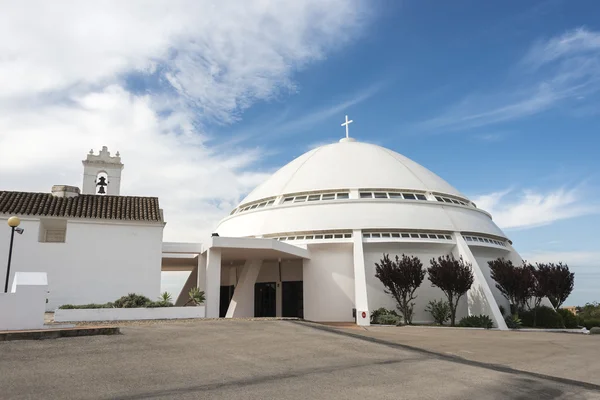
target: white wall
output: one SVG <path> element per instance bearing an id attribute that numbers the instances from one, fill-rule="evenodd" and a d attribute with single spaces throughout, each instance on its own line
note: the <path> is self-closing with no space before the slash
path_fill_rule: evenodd
<path id="1" fill-rule="evenodd" d="M 174 319 L 205 318 L 205 306 L 189 306 L 187 307 L 171 307 L 149 308 L 115 308 L 93 309 L 60 309 L 56 310 L 54 317 L 55 322 L 103 321 L 151 320 L 156 319 Z"/>
<path id="2" fill-rule="evenodd" d="M 310 260 L 304 260 L 303 278 L 304 296 L 304 319 L 312 321 L 318 321 L 339 322 L 344 321 L 353 322 L 352 311 L 354 307 L 354 282 L 353 249 L 352 243 L 346 244 L 321 244 L 307 245 L 311 255 Z"/>
<path id="3" fill-rule="evenodd" d="M 481 270 L 485 277 L 487 282 L 498 305 L 503 307 L 507 313 L 510 312 L 509 302 L 502 294 L 496 286 L 496 282 L 491 278 L 491 274 L 488 262 L 500 258 L 508 259 L 508 251 L 481 246 L 469 246 L 470 249 L 474 256 Z"/>
<path id="4" fill-rule="evenodd" d="M 481 210 L 475 208 L 432 201 L 380 200 L 349 199 L 349 200 L 326 201 L 278 205 L 235 214 L 222 220 L 216 230 L 221 236 L 230 236 L 234 237 L 324 230 L 384 229 L 416 229 L 479 232 L 504 237 L 504 233 L 498 228 L 489 216 Z"/>
<path id="5" fill-rule="evenodd" d="M 42 243 L 38 241 L 40 220 L 23 219 L 20 226 L 26 230 L 22 235 L 15 235 L 11 275 L 16 271 L 37 272 L 47 272 L 48 278 L 49 301 L 46 305 L 46 310 L 53 310 L 57 307 L 64 304 L 104 303 L 134 292 L 156 299 L 160 291 L 163 224 L 122 224 L 115 222 L 89 222 L 85 220 L 69 220 L 67 226 L 66 243 Z M 10 232 L 6 224 L 7 216 L 0 216 L 0 260 L 7 260 Z M 0 262 L 0 275 L 3 283 L 6 272 L 6 262 Z"/>
<path id="6" fill-rule="evenodd" d="M 364 243 L 366 273 L 369 307 L 371 312 L 381 307 L 396 310 L 396 302 L 392 296 L 384 293 L 384 286 L 375 276 L 376 270 L 375 263 L 379 263 L 384 253 L 389 254 L 390 258 L 400 257 L 404 254 L 419 257 L 425 269 L 430 266 L 430 259 L 451 253 L 454 245 L 445 244 L 419 243 Z M 431 315 L 425 311 L 428 301 L 436 299 L 447 299 L 440 289 L 432 286 L 426 275 L 422 284 L 416 292 L 413 321 L 415 323 L 426 323 L 433 322 Z M 465 294 L 460 300 L 457 312 L 457 322 L 463 317 L 467 315 L 467 298 Z"/>

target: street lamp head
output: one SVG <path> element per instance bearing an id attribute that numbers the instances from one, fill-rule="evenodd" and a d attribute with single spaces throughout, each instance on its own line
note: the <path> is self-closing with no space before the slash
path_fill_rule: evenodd
<path id="1" fill-rule="evenodd" d="M 9 218 L 7 222 L 10 228 L 15 228 L 20 225 L 20 220 L 18 217 L 14 216 L 13 216 Z"/>
<path id="2" fill-rule="evenodd" d="M 17 227 L 16 229 L 15 227 L 15 232 L 19 234 L 23 234 L 24 230 L 25 229 L 21 228 Z"/>

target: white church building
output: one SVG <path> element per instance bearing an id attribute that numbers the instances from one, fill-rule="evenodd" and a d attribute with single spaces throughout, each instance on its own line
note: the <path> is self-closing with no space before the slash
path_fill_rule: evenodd
<path id="1" fill-rule="evenodd" d="M 119 155 L 112 158 L 105 147 L 99 155 L 89 154 L 84 163 L 83 193 L 72 187 L 54 187 L 51 194 L 0 191 L 0 221 L 14 215 L 20 216 L 27 234 L 17 239 L 13 269 L 48 272 L 49 292 L 48 310 L 67 303 L 108 302 L 132 291 L 154 299 L 159 294 L 161 271 L 191 271 L 177 302 L 184 303 L 188 289 L 197 286 L 206 293 L 206 317 L 298 317 L 312 321 L 369 323 L 370 312 L 381 307 L 395 309 L 395 302 L 375 276 L 375 264 L 385 254 L 418 256 L 426 268 L 431 258 L 451 254 L 472 264 L 475 279 L 472 287 L 459 306 L 457 318 L 472 314 L 488 314 L 499 328 L 507 329 L 498 305 L 508 308 L 508 301 L 500 294 L 491 278 L 487 262 L 500 256 L 520 264 L 521 259 L 508 238 L 496 225 L 489 214 L 436 174 L 396 152 L 376 145 L 359 142 L 347 136 L 338 142 L 316 148 L 291 161 L 254 190 L 215 227 L 213 236 L 205 243 L 162 243 L 164 222 L 157 198 L 119 196 L 121 164 Z M 432 322 L 431 316 L 424 310 L 429 300 L 443 298 L 443 293 L 425 280 L 417 293 L 414 322 Z M 0 243 L 7 243 L 7 228 L 0 231 Z M 6 248 L 0 246 L 0 259 L 6 259 Z"/>

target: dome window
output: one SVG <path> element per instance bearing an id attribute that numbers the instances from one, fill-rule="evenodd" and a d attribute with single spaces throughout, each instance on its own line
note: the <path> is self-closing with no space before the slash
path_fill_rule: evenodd
<path id="1" fill-rule="evenodd" d="M 294 203 L 303 202 L 305 202 L 307 198 L 307 196 L 298 196 L 294 198 Z"/>
<path id="2" fill-rule="evenodd" d="M 427 200 L 426 196 L 422 194 L 416 194 L 417 199 L 420 200 Z"/>
<path id="3" fill-rule="evenodd" d="M 442 197 L 436 196 L 435 195 L 436 200 L 440 202 L 443 202 L 444 201 Z"/>
<path id="4" fill-rule="evenodd" d="M 337 193 L 337 199 L 349 199 L 349 193 Z"/>
<path id="5" fill-rule="evenodd" d="M 319 201 L 321 199 L 321 195 L 311 195 L 308 197 L 308 201 Z"/>
<path id="6" fill-rule="evenodd" d="M 283 203 L 285 203 L 292 202 L 294 199 L 294 197 L 286 197 L 288 198 L 284 198 Z"/>
<path id="7" fill-rule="evenodd" d="M 360 194 L 360 198 L 372 198 L 373 196 L 374 195 L 370 192 L 361 192 Z"/>
<path id="8" fill-rule="evenodd" d="M 327 194 L 323 194 L 322 196 L 322 200 L 334 200 L 335 198 L 335 193 L 329 193 Z"/>
<path id="9" fill-rule="evenodd" d="M 403 196 L 405 200 L 416 200 L 416 196 L 414 194 L 410 193 L 403 193 Z"/>
<path id="10" fill-rule="evenodd" d="M 375 194 L 374 192 L 374 197 L 377 198 L 386 198 L 386 199 L 388 198 L 387 193 L 381 192 L 376 192 Z"/>
<path id="11" fill-rule="evenodd" d="M 402 238 L 408 238 L 411 236 L 407 233 L 403 233 L 401 234 Z"/>

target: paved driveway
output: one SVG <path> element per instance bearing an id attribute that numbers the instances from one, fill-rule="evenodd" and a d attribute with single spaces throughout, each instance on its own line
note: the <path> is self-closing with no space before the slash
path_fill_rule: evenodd
<path id="1" fill-rule="evenodd" d="M 123 336 L 85 337 L 40 341 L 0 342 L 0 399 L 172 399 L 399 399 L 579 399 L 600 399 L 600 393 L 594 385 L 559 382 L 522 373 L 504 372 L 479 365 L 444 359 L 438 356 L 368 341 L 316 328 L 309 324 L 285 321 L 219 321 L 178 322 L 123 328 Z"/>
<path id="2" fill-rule="evenodd" d="M 491 330 L 471 330 L 435 327 L 382 327 L 372 326 L 367 328 L 353 329 L 349 331 L 368 338 L 373 338 L 400 345 L 406 348 L 417 348 L 445 355 L 454 356 L 473 361 L 504 366 L 519 370 L 561 378 L 587 382 L 600 386 L 600 335 L 589 335 L 548 332 L 533 332 L 521 331 L 515 332 Z"/>

